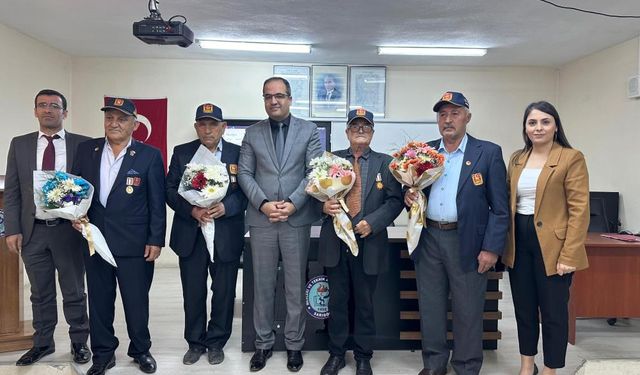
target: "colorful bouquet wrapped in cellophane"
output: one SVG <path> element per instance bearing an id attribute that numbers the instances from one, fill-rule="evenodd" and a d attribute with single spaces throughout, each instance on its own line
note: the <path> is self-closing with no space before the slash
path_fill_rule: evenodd
<path id="1" fill-rule="evenodd" d="M 61 218 L 73 221 L 79 220 L 82 224 L 82 235 L 87 241 L 91 257 L 96 253 L 115 268 L 117 265 L 104 237 L 98 228 L 89 222 L 86 216 L 91 205 L 94 188 L 89 182 L 79 177 L 60 171 L 43 171 L 37 170 L 33 172 L 34 200 L 36 207 L 36 215 L 44 220 Z"/>
<path id="2" fill-rule="evenodd" d="M 341 204 L 341 210 L 333 218 L 334 229 L 338 237 L 347 244 L 351 252 L 354 256 L 358 255 L 359 251 L 351 221 L 347 214 L 349 210 L 344 200 L 345 197 L 352 187 L 355 182 L 356 177 L 351 163 L 346 159 L 336 156 L 329 152 L 325 152 L 322 156 L 312 159 L 310 163 L 312 170 L 309 174 L 308 179 L 308 183 L 305 192 L 323 203 L 334 197 Z"/>
<path id="3" fill-rule="evenodd" d="M 188 202 L 192 205 L 204 208 L 207 208 L 219 202 L 225 197 L 229 184 L 229 177 L 225 164 L 216 159 L 214 154 L 201 144 L 200 146 L 185 169 L 177 192 Z M 205 239 L 206 244 L 212 263 L 214 260 L 214 251 L 215 221 L 213 220 L 201 226 L 201 230 Z"/>
<path id="4" fill-rule="evenodd" d="M 422 142 L 412 141 L 393 154 L 393 160 L 389 166 L 390 171 L 397 181 L 406 186 L 413 192 L 418 192 L 418 199 L 413 202 L 408 214 L 408 221 L 406 237 L 409 254 L 411 254 L 417 246 L 422 228 L 426 226 L 425 216 L 426 206 L 427 205 L 426 198 L 422 190 L 432 184 L 441 176 L 444 166 L 444 156 L 426 143 Z"/>

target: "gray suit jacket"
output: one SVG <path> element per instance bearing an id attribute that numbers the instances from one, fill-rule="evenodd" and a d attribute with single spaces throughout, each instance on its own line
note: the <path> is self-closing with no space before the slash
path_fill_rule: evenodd
<path id="1" fill-rule="evenodd" d="M 13 138 L 10 145 L 7 161 L 4 198 L 5 206 L 5 227 L 7 236 L 21 233 L 23 237 L 23 247 L 29 242 L 33 229 L 35 214 L 35 204 L 33 198 L 33 172 L 37 167 L 36 157 L 38 132 L 35 132 Z M 65 138 L 67 158 L 66 164 L 67 172 L 71 171 L 75 154 L 78 144 L 90 138 L 65 131 Z"/>
<path id="2" fill-rule="evenodd" d="M 290 199 L 297 211 L 287 221 L 294 227 L 309 225 L 320 218 L 320 214 L 312 206 L 306 204 L 309 198 L 305 191 L 311 159 L 322 154 L 322 149 L 316 125 L 310 122 L 291 116 L 283 156 L 283 166 L 278 165 L 269 120 L 265 119 L 247 128 L 240 151 L 238 181 L 249 201 L 246 217 L 249 226 L 267 227 L 271 225 L 267 217 L 258 209 L 264 200 L 272 201 Z"/>

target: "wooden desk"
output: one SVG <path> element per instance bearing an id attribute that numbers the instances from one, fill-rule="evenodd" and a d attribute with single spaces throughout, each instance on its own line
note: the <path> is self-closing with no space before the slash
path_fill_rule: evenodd
<path id="1" fill-rule="evenodd" d="M 576 272 L 573 278 L 569 308 L 569 343 L 575 344 L 576 338 L 576 318 L 613 318 L 617 317 L 632 318 L 640 318 L 640 242 L 627 242 L 601 237 L 599 233 L 588 233 L 586 248 L 590 267 L 583 271 Z"/>

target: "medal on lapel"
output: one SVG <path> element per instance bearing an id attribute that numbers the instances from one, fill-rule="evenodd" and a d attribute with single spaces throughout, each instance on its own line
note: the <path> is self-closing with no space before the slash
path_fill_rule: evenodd
<path id="1" fill-rule="evenodd" d="M 382 182 L 382 178 L 381 173 L 377 173 L 376 178 L 376 187 L 378 190 L 382 190 L 384 186 Z"/>
<path id="2" fill-rule="evenodd" d="M 479 186 L 483 185 L 483 178 L 481 173 L 474 173 L 472 176 L 472 180 L 475 186 Z"/>
<path id="3" fill-rule="evenodd" d="M 134 190 L 133 187 L 134 186 L 128 185 L 125 190 L 127 194 L 132 194 Z"/>

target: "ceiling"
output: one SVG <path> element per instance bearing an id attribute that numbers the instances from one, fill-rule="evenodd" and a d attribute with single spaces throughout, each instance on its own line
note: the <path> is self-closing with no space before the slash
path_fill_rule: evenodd
<path id="1" fill-rule="evenodd" d="M 194 44 L 189 47 L 147 45 L 132 36 L 132 23 L 148 16 L 148 0 L 0 0 L 0 22 L 73 56 L 94 57 L 159 58 L 265 61 L 284 63 L 320 63 L 366 65 L 451 65 L 494 66 L 517 65 L 558 66 L 568 62 L 640 35 L 640 19 L 612 18 L 560 9 L 536 0 L 233 0 L 160 0 L 159 10 L 165 20 L 174 15 L 184 15 L 197 38 L 223 40 L 309 43 L 313 45 L 311 55 L 257 53 L 205 50 Z M 377 45 L 420 45 L 454 47 L 481 47 L 490 49 L 485 57 L 429 57 L 377 56 Z M 599 0 L 553 0 L 559 4 L 608 13 L 640 15 L 640 0 L 603 1 Z"/>

